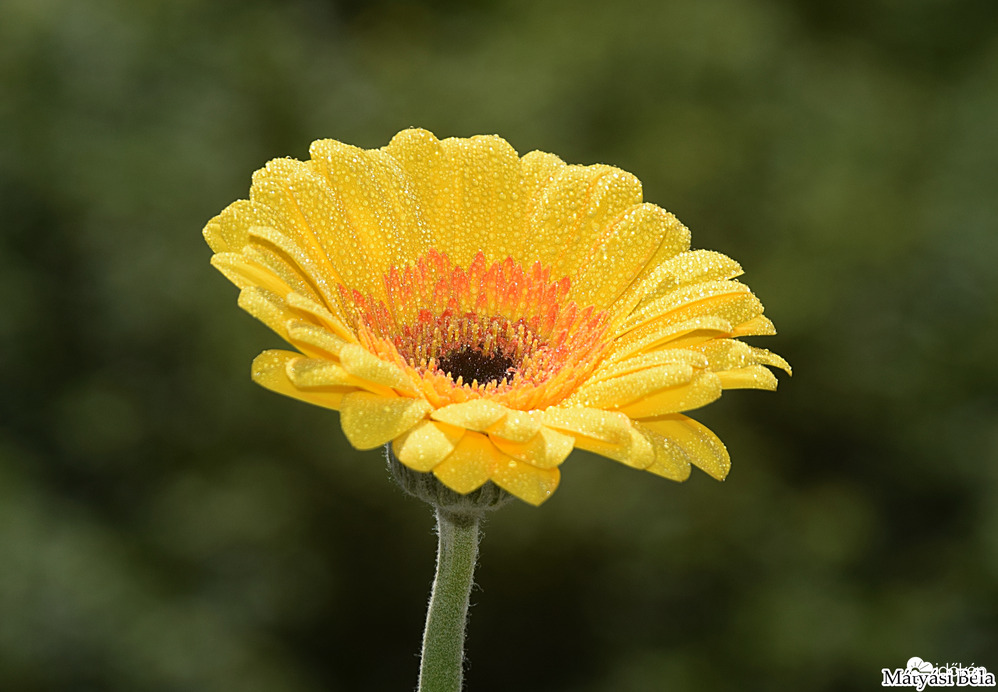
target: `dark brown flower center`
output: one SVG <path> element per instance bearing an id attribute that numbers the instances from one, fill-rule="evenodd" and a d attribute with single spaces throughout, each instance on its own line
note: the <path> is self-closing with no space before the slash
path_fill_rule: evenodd
<path id="1" fill-rule="evenodd" d="M 516 363 L 513 358 L 494 349 L 490 352 L 486 352 L 479 348 L 465 346 L 449 352 L 437 360 L 437 369 L 451 377 L 455 382 L 460 378 L 466 383 L 470 384 L 475 381 L 482 385 L 492 382 L 500 383 L 504 379 L 511 380 L 515 370 Z"/>

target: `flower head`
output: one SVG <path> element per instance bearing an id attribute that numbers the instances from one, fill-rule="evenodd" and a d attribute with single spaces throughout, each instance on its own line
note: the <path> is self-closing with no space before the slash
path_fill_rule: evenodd
<path id="1" fill-rule="evenodd" d="M 308 161 L 276 159 L 254 174 L 249 200 L 236 201 L 208 223 L 203 234 L 215 253 L 211 263 L 241 289 L 239 304 L 297 349 L 264 351 L 253 363 L 253 379 L 276 392 L 339 411 L 344 434 L 355 447 L 367 450 L 390 442 L 399 461 L 415 471 L 428 472 L 457 493 L 469 493 L 490 481 L 527 502 L 540 505 L 559 485 L 559 466 L 576 446 L 680 482 L 689 476 L 691 464 L 722 480 L 730 467 L 727 451 L 711 431 L 682 413 L 716 400 L 726 388 L 776 389 L 776 379 L 766 366 L 790 369 L 782 357 L 740 342 L 738 337 L 776 333 L 756 296 L 733 278 L 742 273 L 738 263 L 716 252 L 689 249 L 689 231 L 671 214 L 643 200 L 637 178 L 609 165 L 567 165 L 554 155 L 535 151 L 520 157 L 503 138 L 492 136 L 438 140 L 426 130 L 402 131 L 383 149 L 364 150 L 326 139 L 314 143 Z"/>

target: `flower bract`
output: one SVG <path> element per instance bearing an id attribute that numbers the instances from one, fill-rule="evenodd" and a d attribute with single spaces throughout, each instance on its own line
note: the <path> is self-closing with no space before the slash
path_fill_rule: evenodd
<path id="1" fill-rule="evenodd" d="M 683 413 L 715 401 L 726 388 L 776 389 L 777 380 L 767 366 L 790 369 L 779 355 L 742 343 L 741 337 L 776 333 L 759 300 L 738 280 L 740 265 L 718 252 L 690 249 L 690 233 L 672 214 L 643 200 L 640 182 L 631 174 L 608 165 L 568 165 L 554 155 L 537 151 L 522 156 L 496 135 L 439 140 L 427 131 L 410 128 L 379 150 L 365 150 L 327 139 L 312 143 L 309 160 L 276 159 L 254 174 L 249 199 L 233 203 L 207 224 L 203 234 L 214 252 L 212 264 L 241 289 L 239 305 L 279 334 L 294 350 L 266 350 L 253 362 L 253 380 L 275 392 L 339 411 L 344 434 L 356 448 L 369 449 L 389 443 L 402 465 L 434 476 L 457 493 L 469 493 L 489 481 L 531 504 L 541 504 L 558 487 L 561 464 L 576 447 L 676 481 L 687 479 L 692 465 L 721 480 L 730 468 L 726 448 L 711 431 Z"/>

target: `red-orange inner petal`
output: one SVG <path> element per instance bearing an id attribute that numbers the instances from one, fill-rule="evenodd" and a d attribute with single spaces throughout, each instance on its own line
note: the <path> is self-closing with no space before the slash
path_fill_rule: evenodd
<path id="1" fill-rule="evenodd" d="M 480 251 L 467 268 L 453 265 L 446 254 L 432 250 L 409 266 L 391 269 L 384 277 L 385 301 L 340 286 L 340 293 L 360 342 L 374 354 L 405 369 L 420 386 L 423 394 L 435 407 L 485 397 L 515 409 L 526 410 L 555 405 L 571 394 L 592 372 L 607 350 L 608 313 L 567 300 L 570 284 L 569 279 L 550 280 L 550 270 L 537 263 L 526 269 L 511 258 L 489 265 Z"/>

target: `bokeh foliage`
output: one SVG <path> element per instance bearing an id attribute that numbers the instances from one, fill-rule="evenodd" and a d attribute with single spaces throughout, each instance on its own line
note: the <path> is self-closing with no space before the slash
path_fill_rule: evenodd
<path id="1" fill-rule="evenodd" d="M 5 0 L 0 6 L 0 495 L 0 688 L 14 690 L 223 690 L 296 692 L 411 689 L 434 548 L 431 514 L 391 486 L 378 453 L 357 453 L 345 443 L 335 415 L 265 392 L 247 378 L 250 358 L 279 340 L 235 307 L 235 290 L 210 268 L 199 230 L 221 207 L 247 193 L 250 173 L 274 156 L 305 157 L 310 140 L 327 136 L 370 148 L 414 124 L 444 136 L 499 132 L 522 153 L 540 147 L 573 162 L 612 162 L 642 178 L 646 198 L 674 211 L 693 231 L 694 244 L 737 257 L 781 334 L 762 343 L 789 358 L 796 370 L 778 394 L 734 391 L 702 413 L 732 451 L 734 470 L 724 485 L 699 474 L 680 486 L 578 452 L 565 464 L 562 488 L 543 508 L 504 508 L 487 525 L 469 640 L 469 690 L 867 690 L 910 657 L 998 667 L 998 55 L 998 5 L 990 0 L 783 0 L 372 2 L 245 0 Z"/>

